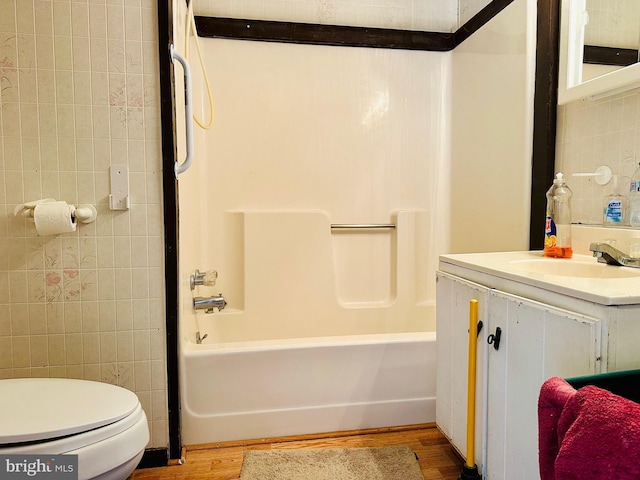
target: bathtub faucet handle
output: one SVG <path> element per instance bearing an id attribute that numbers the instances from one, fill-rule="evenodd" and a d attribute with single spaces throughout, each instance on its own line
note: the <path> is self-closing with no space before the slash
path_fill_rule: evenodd
<path id="1" fill-rule="evenodd" d="M 193 297 L 193 306 L 194 310 L 203 310 L 207 313 L 214 313 L 214 309 L 216 308 L 220 310 L 224 309 L 227 303 L 221 293 L 217 296 L 207 297 Z"/>
<path id="2" fill-rule="evenodd" d="M 193 291 L 195 287 L 200 285 L 209 286 L 215 286 L 218 275 L 217 271 L 213 270 L 201 272 L 197 269 L 190 275 L 190 289 Z"/>

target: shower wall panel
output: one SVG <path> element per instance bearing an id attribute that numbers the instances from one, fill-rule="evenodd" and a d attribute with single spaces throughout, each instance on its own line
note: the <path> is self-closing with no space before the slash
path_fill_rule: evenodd
<path id="1" fill-rule="evenodd" d="M 430 253 L 416 252 L 414 256 L 433 272 L 438 253 L 443 251 L 447 236 L 441 234 L 447 211 L 444 194 L 448 187 L 447 156 L 450 53 L 418 52 L 362 48 L 314 46 L 200 38 L 215 105 L 215 124 L 211 130 L 196 130 L 196 165 L 180 177 L 181 264 L 184 277 L 193 269 L 216 269 L 220 273 L 214 293 L 236 292 L 241 298 L 228 298 L 230 308 L 242 308 L 244 291 L 243 233 L 233 212 L 264 211 L 321 211 L 331 223 L 390 223 L 398 210 L 427 211 L 420 218 L 424 222 L 416 227 Z M 334 237 L 335 258 L 342 259 L 336 270 L 343 301 L 373 301 L 395 294 L 394 236 L 376 233 Z M 203 78 L 195 58 L 191 58 L 195 79 L 194 109 L 200 118 L 209 116 Z M 366 265 L 381 282 L 374 285 L 348 272 Z M 434 279 L 422 272 L 425 283 L 421 300 L 432 304 L 434 297 Z M 182 313 L 190 315 L 190 295 L 187 287 Z M 355 262 L 353 268 L 344 264 L 350 257 Z M 282 292 L 284 298 L 297 292 Z M 352 279 L 352 285 L 345 285 L 345 279 Z"/>

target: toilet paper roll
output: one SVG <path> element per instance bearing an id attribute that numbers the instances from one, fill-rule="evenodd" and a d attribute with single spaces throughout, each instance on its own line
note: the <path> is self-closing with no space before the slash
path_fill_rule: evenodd
<path id="1" fill-rule="evenodd" d="M 65 202 L 40 203 L 34 207 L 34 219 L 36 231 L 39 236 L 56 235 L 63 233 L 74 232 L 77 225 L 73 215 L 75 208 L 73 205 L 69 205 Z"/>

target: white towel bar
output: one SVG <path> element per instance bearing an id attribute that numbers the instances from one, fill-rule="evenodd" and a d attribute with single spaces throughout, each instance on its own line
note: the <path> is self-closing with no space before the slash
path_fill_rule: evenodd
<path id="1" fill-rule="evenodd" d="M 397 225 L 393 224 L 331 224 L 331 229 L 395 229 Z"/>

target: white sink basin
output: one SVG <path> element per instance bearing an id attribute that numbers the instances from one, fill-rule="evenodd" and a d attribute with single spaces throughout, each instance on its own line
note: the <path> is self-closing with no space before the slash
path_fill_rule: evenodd
<path id="1" fill-rule="evenodd" d="M 508 264 L 513 268 L 517 270 L 530 273 L 571 277 L 594 278 L 617 278 L 640 277 L 640 269 L 636 268 L 615 266 L 598 263 L 594 257 L 593 262 L 571 259 L 538 258 L 540 259 L 513 260 Z"/>
<path id="2" fill-rule="evenodd" d="M 574 238 L 574 254 L 572 259 L 557 259 L 544 257 L 542 250 L 478 253 L 446 254 L 440 256 L 439 268 L 441 272 L 458 276 L 483 285 L 490 283 L 497 289 L 520 296 L 530 296 L 541 289 L 549 292 L 549 295 L 559 295 L 588 301 L 601 305 L 640 305 L 640 268 L 612 266 L 597 262 L 587 247 L 590 243 L 603 241 L 611 236 L 612 232 L 629 234 L 621 244 L 623 251 L 628 251 L 631 244 L 640 242 L 640 229 L 612 229 L 601 228 L 594 230 L 586 229 Z M 570 308 L 570 299 L 566 307 Z"/>

